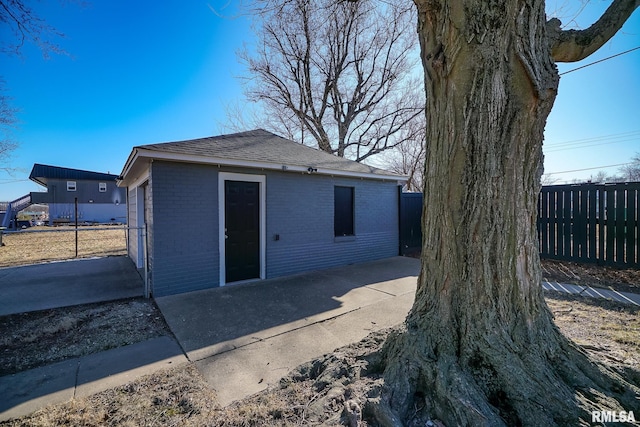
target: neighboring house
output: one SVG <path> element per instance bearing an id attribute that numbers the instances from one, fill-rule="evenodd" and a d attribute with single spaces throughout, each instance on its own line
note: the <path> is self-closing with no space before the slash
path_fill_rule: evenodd
<path id="1" fill-rule="evenodd" d="M 47 188 L 47 193 L 34 192 L 30 193 L 30 203 L 47 204 L 49 208 L 49 224 L 51 225 L 75 222 L 75 203 L 77 198 L 78 223 L 126 223 L 126 190 L 116 186 L 117 175 L 38 164 L 34 164 L 29 179 Z"/>
<path id="2" fill-rule="evenodd" d="M 285 139 L 263 130 L 256 130 L 236 134 L 134 147 L 117 182 L 128 190 L 128 223 L 132 228 L 146 224 L 150 289 L 154 297 L 216 287 L 248 280 L 265 279 L 307 271 L 396 256 L 399 250 L 399 227 L 398 220 L 399 186 L 405 183 L 406 177 L 341 158 Z M 129 254 L 140 269 L 144 266 L 143 239 L 131 232 L 128 247 Z"/>

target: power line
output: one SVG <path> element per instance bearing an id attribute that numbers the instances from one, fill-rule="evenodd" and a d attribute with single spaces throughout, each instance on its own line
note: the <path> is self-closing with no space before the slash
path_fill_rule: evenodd
<path id="1" fill-rule="evenodd" d="M 631 49 L 599 60 L 593 62 L 576 68 L 571 70 L 569 70 L 559 74 L 561 76 L 581 69 L 597 64 L 616 57 L 632 52 L 636 50 L 640 49 L 640 45 L 636 47 Z"/>
<path id="2" fill-rule="evenodd" d="M 634 138 L 631 138 L 601 142 L 597 142 L 586 144 L 579 144 L 576 146 L 569 146 L 549 149 L 544 151 L 545 153 L 549 153 L 569 150 L 576 149 L 581 149 L 593 147 L 598 146 L 614 144 L 638 140 L 638 136 Z"/>
<path id="3" fill-rule="evenodd" d="M 579 139 L 560 142 L 545 143 L 544 145 L 547 147 L 554 147 L 578 144 L 585 143 L 597 142 L 603 140 L 625 137 L 640 135 L 640 130 L 631 131 L 617 134 L 612 134 Z"/>
<path id="4" fill-rule="evenodd" d="M 625 163 L 602 166 L 587 168 L 573 170 L 554 172 L 545 173 L 545 175 L 552 175 L 568 173 L 585 171 L 603 169 L 614 167 L 624 166 L 628 165 L 635 164 L 635 162 L 629 162 Z"/>
<path id="5" fill-rule="evenodd" d="M 545 153 L 549 153 L 569 150 L 587 148 L 597 146 L 614 144 L 640 140 L 640 130 L 617 134 L 613 134 L 562 142 L 550 143 L 544 143 L 543 148 Z"/>
<path id="6" fill-rule="evenodd" d="M 6 184 L 20 182 L 26 182 L 30 180 L 28 179 L 19 179 L 15 180 L 0 180 L 0 184 Z"/>

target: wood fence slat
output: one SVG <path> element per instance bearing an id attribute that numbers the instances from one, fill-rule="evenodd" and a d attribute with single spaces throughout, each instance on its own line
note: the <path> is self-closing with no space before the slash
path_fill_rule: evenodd
<path id="1" fill-rule="evenodd" d="M 586 215 L 585 211 L 586 199 L 586 191 L 579 189 L 574 189 L 572 198 L 574 203 L 573 220 L 573 256 L 581 260 L 586 260 L 586 242 L 587 238 L 586 225 Z"/>
<path id="2" fill-rule="evenodd" d="M 537 229 L 538 238 L 539 250 L 541 254 L 548 254 L 548 244 L 547 240 L 548 220 L 547 213 L 546 209 L 548 205 L 547 200 L 548 192 L 543 189 L 539 192 L 538 201 L 538 206 Z"/>
<path id="3" fill-rule="evenodd" d="M 562 214 L 563 218 L 563 256 L 566 260 L 572 257 L 572 199 L 571 201 L 572 192 L 568 189 L 563 192 L 564 205 Z"/>
<path id="4" fill-rule="evenodd" d="M 550 253 L 557 257 L 558 251 L 558 230 L 559 228 L 557 216 L 558 217 L 557 211 L 558 209 L 557 203 L 558 191 L 552 191 L 549 195 L 550 225 L 549 232 L 550 230 Z"/>
<path id="5" fill-rule="evenodd" d="M 606 246 L 604 262 L 609 265 L 615 263 L 615 226 L 616 214 L 615 197 L 616 193 L 612 186 L 608 186 L 606 190 L 606 206 L 605 210 L 606 218 Z"/>
<path id="6" fill-rule="evenodd" d="M 638 211 L 638 199 L 639 193 L 638 189 L 633 186 L 630 186 L 627 192 L 627 207 L 626 230 L 626 246 L 627 252 L 625 262 L 627 264 L 640 264 L 639 260 L 637 258 L 637 248 L 638 218 L 637 219 Z"/>
<path id="7" fill-rule="evenodd" d="M 544 186 L 541 190 L 538 202 L 538 232 L 540 257 L 585 262 L 593 262 L 610 265 L 640 266 L 640 182 L 619 184 L 595 184 Z"/>
<path id="8" fill-rule="evenodd" d="M 640 182 L 620 184 L 597 184 L 546 186 L 542 188 L 538 198 L 537 234 L 539 251 L 542 258 L 547 258 L 621 266 L 640 267 Z M 401 251 L 421 248 L 421 237 L 422 194 L 414 194 L 402 193 L 400 200 L 400 225 Z"/>
<path id="9" fill-rule="evenodd" d="M 597 210 L 597 187 L 589 185 L 588 188 L 588 204 L 589 204 L 587 213 L 588 217 L 588 231 L 589 235 L 588 240 L 588 244 L 589 248 L 588 253 L 588 258 L 592 261 L 597 261 L 597 218 L 596 214 Z"/>
<path id="10" fill-rule="evenodd" d="M 626 226 L 625 222 L 626 208 L 626 190 L 625 186 L 616 186 L 616 230 L 614 238 L 615 242 L 615 258 L 614 263 L 622 265 L 625 261 L 625 232 Z"/>
<path id="11" fill-rule="evenodd" d="M 605 250 L 606 224 L 605 198 L 606 194 L 604 190 L 604 186 L 600 186 L 597 193 L 598 201 L 598 249 L 597 262 L 600 264 L 604 263 L 606 256 Z"/>

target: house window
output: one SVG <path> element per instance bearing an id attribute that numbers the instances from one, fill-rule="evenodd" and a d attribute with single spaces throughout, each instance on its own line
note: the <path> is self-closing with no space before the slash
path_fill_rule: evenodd
<path id="1" fill-rule="evenodd" d="M 354 188 L 350 187 L 334 186 L 334 232 L 336 237 L 341 236 L 354 236 Z"/>
<path id="2" fill-rule="evenodd" d="M 67 181 L 67 191 L 76 191 L 76 181 Z"/>
<path id="3" fill-rule="evenodd" d="M 107 183 L 100 182 L 99 185 L 99 192 L 106 192 L 107 190 Z"/>

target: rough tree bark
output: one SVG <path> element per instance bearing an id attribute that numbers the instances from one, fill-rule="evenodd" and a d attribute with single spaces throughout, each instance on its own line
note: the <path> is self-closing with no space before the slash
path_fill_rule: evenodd
<path id="1" fill-rule="evenodd" d="M 557 93 L 559 79 L 554 60 L 571 61 L 582 58 L 609 39 L 638 5 L 636 0 L 615 0 L 605 18 L 586 31 L 560 32 L 557 20 L 546 21 L 543 0 L 448 1 L 444 0 L 415 0 L 427 99 L 427 149 L 424 195 L 422 262 L 415 303 L 405 323 L 405 329 L 386 343 L 385 389 L 374 411 L 382 424 L 401 425 L 417 409 L 450 425 L 576 425 L 590 421 L 590 410 L 639 410 L 638 388 L 625 382 L 619 375 L 592 362 L 588 356 L 559 332 L 543 299 L 536 235 L 536 207 L 542 169 L 542 142 L 545 123 Z"/>

